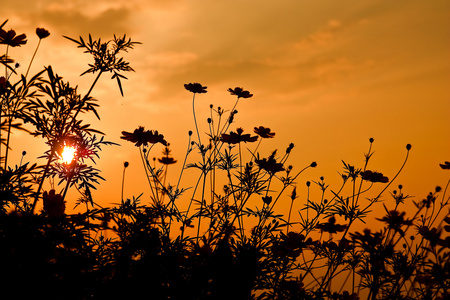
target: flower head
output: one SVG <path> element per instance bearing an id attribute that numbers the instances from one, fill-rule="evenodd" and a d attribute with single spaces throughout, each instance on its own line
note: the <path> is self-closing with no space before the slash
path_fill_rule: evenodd
<path id="1" fill-rule="evenodd" d="M 446 170 L 450 170 L 450 163 L 449 161 L 445 161 L 443 164 L 439 164 L 442 169 Z"/>
<path id="2" fill-rule="evenodd" d="M 268 205 L 272 202 L 272 196 L 266 196 L 262 197 L 263 202 Z"/>
<path id="3" fill-rule="evenodd" d="M 334 216 L 331 216 L 328 220 L 328 222 L 326 223 L 320 223 L 316 225 L 316 228 L 320 229 L 320 230 L 325 232 L 332 233 L 343 232 L 347 227 L 347 225 L 344 225 L 336 224 L 336 220 Z"/>
<path id="4" fill-rule="evenodd" d="M 286 235 L 282 233 L 280 241 L 276 241 L 272 246 L 272 251 L 275 256 L 281 257 L 286 256 L 294 258 L 298 257 L 301 254 L 302 250 L 313 243 L 311 238 L 305 239 L 305 235 L 294 232 L 290 232 Z"/>
<path id="5" fill-rule="evenodd" d="M 8 45 L 12 47 L 15 47 L 23 45 L 27 42 L 25 34 L 21 34 L 16 36 L 16 32 L 13 30 L 6 31 L 0 28 L 0 44 L 3 44 Z"/>
<path id="6" fill-rule="evenodd" d="M 190 83 L 188 84 L 184 84 L 185 89 L 195 94 L 195 93 L 199 93 L 199 94 L 208 92 L 206 91 L 207 87 L 205 86 L 203 86 L 199 83 Z"/>
<path id="7" fill-rule="evenodd" d="M 266 159 L 267 158 L 261 159 L 256 159 L 255 161 L 256 163 L 259 167 L 272 175 L 273 175 L 278 172 L 285 170 L 283 165 L 282 163 L 278 163 L 275 158 L 276 150 Z"/>
<path id="8" fill-rule="evenodd" d="M 43 203 L 44 211 L 51 217 L 60 217 L 64 215 L 65 209 L 65 202 L 60 194 L 56 194 L 55 190 L 53 189 L 49 192 L 45 191 L 43 194 Z"/>
<path id="9" fill-rule="evenodd" d="M 388 177 L 385 176 L 381 173 L 373 171 L 367 170 L 365 171 L 360 173 L 362 179 L 368 181 L 375 183 L 377 182 L 386 183 L 389 181 Z"/>
<path id="10" fill-rule="evenodd" d="M 45 30 L 47 29 L 41 28 L 36 28 L 36 35 L 40 38 L 38 39 L 42 39 L 48 37 L 50 35 L 49 31 Z"/>
<path id="11" fill-rule="evenodd" d="M 388 224 L 389 228 L 393 229 L 403 235 L 404 231 L 400 228 L 403 226 L 407 226 L 412 225 L 413 220 L 405 219 L 404 217 L 406 213 L 405 212 L 399 213 L 399 211 L 395 210 L 390 210 L 387 215 L 382 218 L 377 218 L 377 220 L 382 221 Z"/>
<path id="12" fill-rule="evenodd" d="M 165 156 L 161 158 L 158 158 L 158 161 L 161 163 L 165 165 L 175 164 L 178 161 L 174 159 L 174 158 L 166 156 Z"/>
<path id="13" fill-rule="evenodd" d="M 442 230 L 443 229 L 438 229 L 434 227 L 430 229 L 428 226 L 420 226 L 418 229 L 419 235 L 420 233 L 423 237 L 425 239 L 429 241 L 431 246 L 435 246 L 442 241 L 440 238 L 440 237 Z"/>
<path id="14" fill-rule="evenodd" d="M 235 95 L 239 98 L 250 98 L 254 95 L 249 92 L 250 91 L 244 90 L 240 87 L 237 87 L 233 89 L 229 88 L 228 91 L 232 94 L 230 95 Z"/>
<path id="15" fill-rule="evenodd" d="M 262 126 L 258 126 L 260 127 L 254 127 L 254 132 L 262 138 L 272 138 L 276 135 L 275 134 L 273 131 L 272 133 L 270 128 L 266 128 Z"/>
<path id="16" fill-rule="evenodd" d="M 139 129 L 135 129 L 133 133 L 125 132 L 127 131 L 122 131 L 122 135 L 124 135 L 120 138 L 137 144 L 134 145 L 138 147 L 142 145 L 148 146 L 148 143 L 153 144 L 160 143 L 164 145 L 167 145 L 167 141 L 164 140 L 164 136 L 158 133 L 158 131 L 152 131 L 150 130 L 144 131 L 144 127 L 140 126 L 139 125 Z"/>
<path id="17" fill-rule="evenodd" d="M 259 136 L 252 136 L 249 134 L 243 134 L 243 129 L 241 128 L 237 128 L 236 133 L 234 132 L 230 132 L 230 134 L 222 134 L 221 141 L 224 143 L 233 144 L 237 144 L 241 142 L 253 142 L 257 141 L 258 137 Z"/>
<path id="18" fill-rule="evenodd" d="M 367 228 L 363 230 L 363 234 L 359 232 L 354 233 L 350 233 L 353 242 L 361 245 L 362 248 L 367 251 L 372 250 L 379 245 L 380 245 L 383 239 L 383 236 L 381 232 L 378 232 L 372 233 L 370 229 L 368 228 Z"/>

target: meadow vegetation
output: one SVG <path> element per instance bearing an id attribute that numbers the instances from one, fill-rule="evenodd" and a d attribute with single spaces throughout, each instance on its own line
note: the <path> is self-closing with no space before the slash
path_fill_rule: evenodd
<path id="1" fill-rule="evenodd" d="M 267 154 L 257 152 L 261 143 L 270 144 L 277 136 L 269 127 L 257 126 L 247 132 L 238 126 L 237 108 L 240 101 L 253 101 L 251 92 L 239 87 L 232 87 L 227 91 L 235 101 L 232 107 L 211 107 L 207 122 L 208 133 L 204 134 L 198 129 L 195 97 L 207 97 L 207 87 L 195 82 L 185 84 L 187 101 L 192 101 L 193 129 L 186 136 L 186 156 L 180 159 L 172 157 L 169 141 L 157 129 L 145 129 L 153 124 L 145 124 L 121 133 L 124 143 L 132 143 L 140 154 L 141 162 L 149 185 L 141 187 L 149 196 L 123 197 L 123 185 L 121 202 L 105 208 L 97 204 L 91 193 L 104 179 L 95 165 L 103 147 L 115 144 L 106 140 L 102 132 L 85 123 L 82 116 L 92 114 L 98 118 L 97 109 L 101 102 L 92 96 L 97 82 L 109 73 L 121 92 L 126 72 L 134 71 L 122 55 L 140 44 L 125 36 L 116 36 L 107 41 L 90 37 L 65 38 L 92 57 L 92 61 L 81 75 L 94 77 L 87 93 L 83 93 L 48 66 L 35 74 L 29 74 L 30 67 L 41 44 L 51 34 L 43 28 L 35 29 L 38 43 L 24 75 L 13 57 L 15 48 L 27 45 L 27 36 L 6 29 L 6 21 L 0 25 L 1 64 L 5 71 L 0 76 L 0 132 L 0 279 L 3 294 L 13 293 L 17 299 L 45 297 L 51 299 L 450 299 L 450 224 L 448 180 L 444 188 L 437 187 L 421 199 L 410 197 L 395 180 L 407 162 L 411 144 L 405 147 L 405 160 L 395 176 L 390 178 L 371 168 L 370 160 L 373 155 L 374 139 L 370 138 L 362 167 L 342 161 L 341 186 L 330 187 L 324 179 L 308 180 L 308 169 L 317 167 L 315 160 L 298 167 L 288 163 L 296 147 L 291 144 Z M 49 148 L 38 160 L 29 162 L 25 150 L 19 163 L 11 163 L 11 133 L 15 131 L 23 131 L 43 140 Z M 374 206 L 384 207 L 384 215 L 374 217 L 381 229 L 368 228 L 359 230 L 354 226 L 369 217 Z M 181 172 L 172 183 L 167 175 L 172 164 L 182 164 Z M 278 209 L 280 201 L 290 201 L 291 207 L 288 211 Z M 299 195 L 296 190 L 299 183 L 306 184 L 307 194 Z M 78 200 L 67 197 L 69 188 L 79 191 Z M 444 177 L 450 168 L 449 161 L 439 165 Z M 414 202 L 415 211 L 405 211 L 404 202 Z M 80 213 L 68 213 L 67 206 L 84 208 Z M 131 175 L 126 172 L 130 162 L 123 162 L 123 179 Z M 295 201 L 303 203 L 301 210 L 293 211 L 292 205 Z M 182 186 L 184 177 L 195 183 L 190 186 Z"/>

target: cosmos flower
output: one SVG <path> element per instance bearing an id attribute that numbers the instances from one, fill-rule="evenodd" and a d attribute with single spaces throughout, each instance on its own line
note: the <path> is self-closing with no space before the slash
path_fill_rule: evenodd
<path id="1" fill-rule="evenodd" d="M 375 183 L 377 182 L 386 183 L 389 181 L 388 177 L 385 176 L 381 173 L 373 171 L 367 170 L 365 171 L 360 173 L 361 176 L 363 180 L 369 181 Z"/>
<path id="2" fill-rule="evenodd" d="M 167 145 L 167 141 L 164 140 L 164 136 L 160 134 L 159 135 L 157 130 L 153 131 L 150 130 L 144 131 L 144 127 L 140 126 L 139 125 L 139 129 L 135 129 L 133 133 L 125 132 L 127 131 L 122 131 L 122 135 L 124 135 L 120 138 L 137 144 L 134 145 L 138 147 L 142 145 L 143 145 L 147 146 L 149 143 L 152 144 L 160 143 L 164 145 Z"/>
<path id="3" fill-rule="evenodd" d="M 65 209 L 65 202 L 60 194 L 56 194 L 55 190 L 53 189 L 49 192 L 45 191 L 43 194 L 43 203 L 44 211 L 51 217 L 60 217 L 64 215 Z"/>
<path id="4" fill-rule="evenodd" d="M 257 141 L 258 137 L 259 136 L 252 136 L 249 134 L 243 134 L 244 129 L 240 128 L 237 128 L 236 133 L 234 132 L 230 132 L 230 134 L 222 134 L 221 141 L 224 143 L 233 144 L 237 144 L 241 142 L 253 142 Z"/>
<path id="5" fill-rule="evenodd" d="M 450 163 L 449 161 L 445 161 L 443 164 L 439 164 L 442 169 L 446 170 L 450 170 Z"/>
<path id="6" fill-rule="evenodd" d="M 276 159 L 274 158 L 276 153 L 276 149 L 269 157 L 269 158 L 260 159 L 256 159 L 255 161 L 258 166 L 262 169 L 273 175 L 278 172 L 285 170 L 282 163 L 277 163 Z"/>
<path id="7" fill-rule="evenodd" d="M 275 134 L 273 131 L 272 133 L 270 128 L 266 128 L 262 126 L 258 126 L 260 127 L 254 127 L 254 132 L 262 138 L 272 138 L 276 135 Z"/>
<path id="8" fill-rule="evenodd" d="M 316 228 L 320 229 L 320 230 L 325 232 L 332 233 L 343 232 L 347 227 L 347 225 L 344 225 L 336 224 L 336 220 L 334 216 L 331 216 L 328 220 L 328 222 L 326 223 L 320 223 L 316 225 Z"/>
<path id="9" fill-rule="evenodd" d="M 384 222 L 388 224 L 389 228 L 393 229 L 403 235 L 404 233 L 402 229 L 400 228 L 403 226 L 407 226 L 412 225 L 413 220 L 405 219 L 404 217 L 406 213 L 405 212 L 399 213 L 399 211 L 395 210 L 390 210 L 387 215 L 382 218 L 377 218 L 377 220 Z"/>
<path id="10" fill-rule="evenodd" d="M 173 164 L 177 162 L 178 161 L 171 157 L 170 156 L 171 150 L 169 149 L 169 145 L 168 143 L 162 152 L 163 153 L 163 157 L 158 159 L 159 162 L 165 165 L 168 165 Z"/>
<path id="11" fill-rule="evenodd" d="M 36 28 L 36 35 L 40 38 L 38 39 L 43 39 L 49 36 L 50 35 L 49 31 L 45 30 L 47 29 L 41 28 Z"/>
<path id="12" fill-rule="evenodd" d="M 15 47 L 23 45 L 27 42 L 25 34 L 21 34 L 16 36 L 16 32 L 13 30 L 6 31 L 2 29 L 0 29 L 0 44 L 3 44 L 8 45 L 12 47 Z"/>
<path id="13" fill-rule="evenodd" d="M 233 89 L 229 88 L 228 91 L 232 94 L 230 95 L 235 95 L 239 97 L 237 98 L 250 98 L 254 95 L 249 92 L 250 91 L 243 90 L 243 88 L 239 87 L 237 87 Z"/>
<path id="14" fill-rule="evenodd" d="M 188 84 L 184 84 L 185 89 L 195 94 L 195 93 L 199 93 L 199 94 L 203 93 L 207 93 L 206 89 L 208 88 L 205 86 L 203 86 L 199 83 L 190 83 Z"/>
<path id="15" fill-rule="evenodd" d="M 312 240 L 313 239 L 309 238 L 305 240 L 305 235 L 294 232 L 290 232 L 286 235 L 281 232 L 281 240 L 274 242 L 271 249 L 273 254 L 278 257 L 282 257 L 286 256 L 294 258 L 298 257 L 301 254 L 302 250 L 308 246 L 313 244 Z"/>
<path id="16" fill-rule="evenodd" d="M 266 196 L 262 197 L 263 202 L 268 205 L 272 202 L 272 196 Z"/>
<path id="17" fill-rule="evenodd" d="M 158 161 L 163 164 L 166 165 L 174 164 L 178 161 L 174 159 L 174 158 L 166 156 L 161 157 L 163 158 L 158 158 Z"/>
<path id="18" fill-rule="evenodd" d="M 370 229 L 368 228 L 367 228 L 363 230 L 363 234 L 359 232 L 354 233 L 350 233 L 353 242 L 357 244 L 360 244 L 363 249 L 367 251 L 371 250 L 378 245 L 380 245 L 383 239 L 383 236 L 381 232 L 378 232 L 372 233 Z"/>
<path id="19" fill-rule="evenodd" d="M 431 246 L 437 246 L 435 245 L 442 242 L 442 240 L 440 238 L 441 232 L 442 234 L 442 229 L 438 229 L 434 227 L 430 229 L 428 226 L 420 226 L 418 229 L 419 235 L 420 233 L 423 237 L 425 239 L 429 241 Z"/>

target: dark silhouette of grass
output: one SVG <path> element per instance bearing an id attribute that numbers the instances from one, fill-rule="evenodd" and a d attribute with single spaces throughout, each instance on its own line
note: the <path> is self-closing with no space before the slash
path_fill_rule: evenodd
<path id="1" fill-rule="evenodd" d="M 97 116 L 98 101 L 90 96 L 101 75 L 110 71 L 122 94 L 122 72 L 134 71 L 119 54 L 139 44 L 123 36 L 104 42 L 100 39 L 67 38 L 93 57 L 94 61 L 83 74 L 93 73 L 97 76 L 84 96 L 48 66 L 33 76 L 19 76 L 14 60 L 9 56 L 10 48 L 26 45 L 26 35 L 4 30 L 5 22 L 0 26 L 0 43 L 7 50 L 0 58 L 6 74 L 0 78 L 1 111 L 0 184 L 0 279 L 3 297 L 12 292 L 14 299 L 44 298 L 53 299 L 361 299 L 448 299 L 450 283 L 450 225 L 448 183 L 443 191 L 439 186 L 421 201 L 415 200 L 416 212 L 404 212 L 403 203 L 410 198 L 401 185 L 393 189 L 394 181 L 408 160 L 411 145 L 406 145 L 406 158 L 393 179 L 369 168 L 374 140 L 370 138 L 364 166 L 359 167 L 343 162 L 342 185 L 334 190 L 322 179 L 306 182 L 307 197 L 297 195 L 297 181 L 308 169 L 318 166 L 315 161 L 298 169 L 288 163 L 294 144 L 288 145 L 284 152 L 274 151 L 267 157 L 257 151 L 263 139 L 268 141 L 276 135 L 268 127 L 256 126 L 251 134 L 238 127 L 233 131 L 239 100 L 251 101 L 252 94 L 240 87 L 227 89 L 237 100 L 231 110 L 210 106 L 207 135 L 201 137 L 195 114 L 195 97 L 207 93 L 207 88 L 199 83 L 187 83 L 184 88 L 193 94 L 192 100 L 196 135 L 189 131 L 187 155 L 180 161 L 171 156 L 170 144 L 157 130 L 146 130 L 141 126 L 131 132 L 123 131 L 121 138 L 132 143 L 140 153 L 148 181 L 151 199 L 143 201 L 140 196 L 124 200 L 122 191 L 121 202 L 111 207 L 100 207 L 90 195 L 102 179 L 99 170 L 89 165 L 99 157 L 102 147 L 113 143 L 104 140 L 101 132 L 82 121 L 79 114 L 92 113 Z M 43 138 L 48 147 L 42 158 L 47 159 L 43 165 L 27 163 L 11 166 L 8 160 L 10 133 L 14 130 L 24 130 L 22 123 L 29 123 L 34 129 L 30 134 Z M 382 203 L 386 213 L 375 218 L 379 226 L 357 231 L 354 224 L 371 217 L 371 211 L 388 192 L 392 200 Z M 86 211 L 76 214 L 66 214 L 68 188 L 76 188 L 81 195 L 74 206 L 83 205 Z M 174 163 L 183 163 L 175 185 L 168 182 L 168 169 Z M 290 198 L 291 204 L 287 215 L 277 211 L 276 206 L 282 197 Z M 39 27 L 36 31 L 39 42 L 31 60 L 31 64 L 41 43 L 51 33 Z M 76 148 L 74 159 L 61 161 L 62 150 L 68 146 Z M 305 205 L 293 215 L 292 203 L 301 197 Z M 196 178 L 194 186 L 181 187 L 182 177 Z M 57 187 L 46 191 L 46 181 L 59 179 Z M 156 160 L 149 155 L 163 146 L 163 156 Z M 313 187 L 320 192 L 318 199 L 309 196 Z M 450 163 L 445 161 L 440 167 L 448 171 Z M 43 209 L 36 212 L 36 204 L 43 201 Z M 124 162 L 123 183 L 129 162 Z"/>

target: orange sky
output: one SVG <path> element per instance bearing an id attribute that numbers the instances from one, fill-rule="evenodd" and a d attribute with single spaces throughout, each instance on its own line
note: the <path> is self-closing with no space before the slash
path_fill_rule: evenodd
<path id="1" fill-rule="evenodd" d="M 106 139 L 123 145 L 105 148 L 97 166 L 106 180 L 94 195 L 100 204 L 119 202 L 123 161 L 130 161 L 125 192 L 126 198 L 144 192 L 144 200 L 149 194 L 137 149 L 132 144 L 120 140 L 121 130 L 132 131 L 140 125 L 157 130 L 171 143 L 173 156 L 182 162 L 187 142 L 187 131 L 194 129 L 191 107 L 191 95 L 183 87 L 184 83 L 199 82 L 208 87 L 208 93 L 197 97 L 197 118 L 204 121 L 209 115 L 209 103 L 231 109 L 235 99 L 226 90 L 231 87 L 241 86 L 253 93 L 253 98 L 241 100 L 233 129 L 240 126 L 249 132 L 255 125 L 269 127 L 277 134 L 274 140 L 264 142 L 260 149 L 264 157 L 277 147 L 282 152 L 291 141 L 296 145 L 290 163 L 299 169 L 315 160 L 319 167 L 306 173 L 299 181 L 317 180 L 322 174 L 335 190 L 340 180 L 337 171 L 342 172 L 341 159 L 362 168 L 369 138 L 373 137 L 375 153 L 369 167 L 392 178 L 402 163 L 406 152 L 405 144 L 413 144 L 409 162 L 394 186 L 403 183 L 406 193 L 422 198 L 437 185 L 445 186 L 450 174 L 440 169 L 438 164 L 450 159 L 450 2 L 445 0 L 353 1 L 260 0 L 196 1 L 149 1 L 145 0 L 65 1 L 18 0 L 2 3 L 1 18 L 10 20 L 3 29 L 13 29 L 28 36 L 28 43 L 25 47 L 12 49 L 9 54 L 23 65 L 24 73 L 37 43 L 35 27 L 45 27 L 52 35 L 43 41 L 31 71 L 36 72 L 50 63 L 58 73 L 85 93 L 94 77 L 90 75 L 79 77 L 91 61 L 89 56 L 84 54 L 61 35 L 76 38 L 90 33 L 96 38 L 109 39 L 113 34 L 129 36 L 143 43 L 126 56 L 137 73 L 126 74 L 130 80 L 123 82 L 125 97 L 122 98 L 114 82 L 104 75 L 93 94 L 100 102 L 101 123 L 88 118 L 98 129 L 106 133 Z M 14 133 L 12 144 L 18 162 L 22 150 L 28 150 L 27 159 L 32 161 L 46 149 L 38 140 Z M 179 173 L 180 164 L 173 166 L 173 174 Z M 160 150 L 156 149 L 155 155 L 160 157 Z"/>

